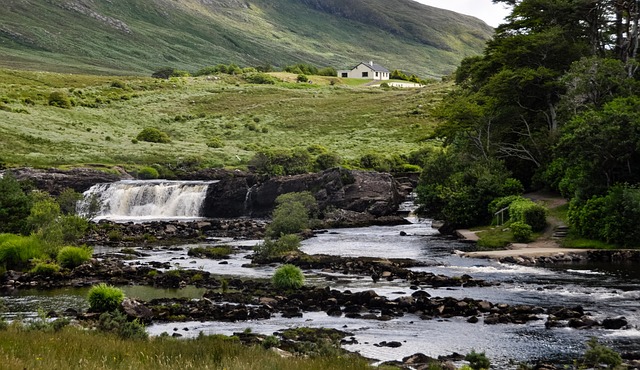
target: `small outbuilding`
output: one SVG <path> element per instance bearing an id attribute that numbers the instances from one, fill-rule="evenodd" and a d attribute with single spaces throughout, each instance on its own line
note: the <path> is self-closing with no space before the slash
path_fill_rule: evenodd
<path id="1" fill-rule="evenodd" d="M 376 80 L 390 80 L 390 71 L 384 67 L 371 61 L 367 63 L 363 62 L 359 64 L 350 70 L 342 70 L 338 71 L 338 77 L 347 78 L 354 78 Z"/>

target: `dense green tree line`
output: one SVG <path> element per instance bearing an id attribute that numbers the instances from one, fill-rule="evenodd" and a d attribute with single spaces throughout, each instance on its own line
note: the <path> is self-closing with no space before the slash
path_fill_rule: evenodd
<path id="1" fill-rule="evenodd" d="M 591 217 L 610 221 L 580 226 L 579 230 L 584 234 L 616 244 L 629 246 L 636 242 L 622 236 L 637 233 L 640 226 L 624 221 L 638 213 L 640 170 L 640 88 L 638 82 L 638 50 L 639 18 L 638 1 L 548 0 L 493 0 L 512 6 L 512 12 L 487 45 L 483 55 L 464 59 L 455 74 L 456 88 L 436 111 L 442 122 L 434 134 L 446 143 L 443 152 L 428 160 L 435 163 L 443 157 L 455 159 L 454 175 L 465 179 L 474 166 L 484 166 L 498 182 L 500 177 L 514 177 L 530 190 L 546 187 L 558 190 L 571 200 L 570 217 L 575 220 Z M 435 214 L 465 197 L 471 198 L 462 208 L 468 217 L 457 226 L 467 226 L 487 221 L 484 197 L 509 195 L 496 193 L 495 186 L 489 182 L 481 187 L 474 185 L 460 195 L 444 197 Z M 420 194 L 427 209 L 436 189 L 452 182 L 452 177 L 434 181 L 434 173 L 424 172 Z M 597 232 L 589 228 L 607 228 Z M 465 181 L 453 181 L 459 186 Z"/>

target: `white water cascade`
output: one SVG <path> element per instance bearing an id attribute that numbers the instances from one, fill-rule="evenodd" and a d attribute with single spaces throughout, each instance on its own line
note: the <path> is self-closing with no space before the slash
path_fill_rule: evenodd
<path id="1" fill-rule="evenodd" d="M 95 220 L 106 219 L 116 221 L 136 221 L 194 219 L 200 218 L 202 206 L 205 199 L 208 186 L 217 181 L 179 181 L 157 180 L 125 180 L 113 183 L 97 184 L 84 193 L 84 199 L 79 206 L 79 210 L 88 210 L 90 202 L 97 200 L 100 210 L 96 212 Z"/>

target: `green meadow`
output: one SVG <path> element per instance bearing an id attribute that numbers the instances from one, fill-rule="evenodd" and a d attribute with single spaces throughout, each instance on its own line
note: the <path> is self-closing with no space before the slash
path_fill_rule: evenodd
<path id="1" fill-rule="evenodd" d="M 274 74 L 282 80 L 275 85 L 258 85 L 246 83 L 241 76 L 224 75 L 212 77 L 175 77 L 167 80 L 142 77 L 100 76 L 5 70 L 0 70 L 0 160 L 7 166 L 32 166 L 36 167 L 102 165 L 138 166 L 155 164 L 188 163 L 203 167 L 243 168 L 258 150 L 305 147 L 320 145 L 339 155 L 345 163 L 356 162 L 363 154 L 374 153 L 386 156 L 407 154 L 429 144 L 428 139 L 435 123 L 429 112 L 448 90 L 450 85 L 436 83 L 420 89 L 400 89 L 363 86 L 364 81 L 311 76 L 312 83 L 294 83 L 296 76 L 282 73 Z M 163 144 L 134 140 L 139 132 L 148 127 L 155 127 L 168 134 L 172 142 Z M 208 145 L 213 139 L 218 145 Z"/>

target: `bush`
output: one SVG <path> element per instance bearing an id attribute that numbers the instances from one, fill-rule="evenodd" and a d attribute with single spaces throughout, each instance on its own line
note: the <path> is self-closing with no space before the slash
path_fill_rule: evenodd
<path id="1" fill-rule="evenodd" d="M 339 166 L 341 163 L 341 158 L 335 153 L 322 153 L 317 156 L 315 160 L 315 166 L 319 171 L 325 170 Z"/>
<path id="2" fill-rule="evenodd" d="M 91 248 L 87 247 L 80 247 L 66 246 L 61 249 L 58 253 L 56 258 L 58 263 L 63 267 L 68 268 L 74 268 L 91 259 L 93 252 Z"/>
<path id="3" fill-rule="evenodd" d="M 484 352 L 480 353 L 475 352 L 473 349 L 470 353 L 465 356 L 465 360 L 470 363 L 470 367 L 474 370 L 481 370 L 490 368 L 490 360 L 486 356 Z"/>
<path id="4" fill-rule="evenodd" d="M 159 178 L 159 174 L 157 170 L 155 168 L 151 167 L 142 167 L 138 172 L 138 178 L 143 179 L 157 179 Z"/>
<path id="5" fill-rule="evenodd" d="M 71 109 L 71 102 L 67 95 L 63 92 L 59 91 L 51 92 L 48 98 L 48 104 L 51 106 L 67 109 Z"/>
<path id="6" fill-rule="evenodd" d="M 39 262 L 30 271 L 30 273 L 37 275 L 46 276 L 50 276 L 54 275 L 59 272 L 60 268 L 60 266 L 54 263 Z"/>
<path id="7" fill-rule="evenodd" d="M 301 232 L 309 227 L 309 218 L 307 209 L 302 203 L 295 201 L 281 204 L 277 206 L 272 215 L 272 221 L 267 228 L 266 233 L 267 237 L 279 237 L 280 235 L 291 234 L 295 234 Z"/>
<path id="8" fill-rule="evenodd" d="M 303 274 L 301 270 L 296 266 L 290 264 L 286 264 L 277 269 L 274 274 L 272 278 L 272 283 L 276 288 L 281 289 L 297 289 L 301 288 L 304 284 L 305 279 Z"/>
<path id="9" fill-rule="evenodd" d="M 276 78 L 268 74 L 264 73 L 250 73 L 252 74 L 247 74 L 243 77 L 247 82 L 255 84 L 276 84 L 279 80 Z"/>
<path id="10" fill-rule="evenodd" d="M 61 212 L 66 215 L 76 215 L 76 207 L 78 202 L 83 199 L 83 195 L 70 188 L 66 188 L 57 196 L 56 200 L 60 207 Z"/>
<path id="11" fill-rule="evenodd" d="M 136 139 L 140 141 L 152 142 L 155 143 L 168 143 L 172 141 L 167 134 L 157 128 L 149 127 L 144 129 L 137 135 Z"/>
<path id="12" fill-rule="evenodd" d="M 588 348 L 584 355 L 583 364 L 591 368 L 600 368 L 600 366 L 604 364 L 608 368 L 613 369 L 622 364 L 622 359 L 619 353 L 616 352 L 610 348 L 600 344 L 596 338 L 593 337 L 587 342 Z"/>
<path id="13" fill-rule="evenodd" d="M 518 242 L 523 243 L 530 241 L 532 233 L 532 227 L 524 222 L 517 221 L 511 223 L 510 226 L 512 232 L 515 240 Z"/>
<path id="14" fill-rule="evenodd" d="M 117 311 L 105 312 L 100 315 L 97 326 L 98 330 L 106 332 L 114 333 L 120 338 L 125 339 L 144 340 L 148 338 L 148 334 L 146 331 L 145 327 L 139 320 L 129 321 L 124 313 Z"/>
<path id="15" fill-rule="evenodd" d="M 258 151 L 250 161 L 250 165 L 254 167 L 256 172 L 273 176 L 301 174 L 308 173 L 312 166 L 312 158 L 310 154 L 307 150 L 297 148 L 293 150 L 282 149 L 262 151 Z"/>
<path id="16" fill-rule="evenodd" d="M 529 199 L 521 198 L 522 199 L 517 199 L 512 202 L 509 207 L 510 221 L 519 221 L 530 225 L 533 231 L 542 231 L 546 226 L 547 208 L 535 203 Z"/>
<path id="17" fill-rule="evenodd" d="M 267 259 L 280 256 L 286 253 L 291 252 L 298 251 L 301 243 L 300 237 L 294 234 L 281 235 L 277 240 L 275 240 L 268 238 L 254 248 L 254 258 L 259 260 L 263 259 Z"/>
<path id="18" fill-rule="evenodd" d="M 297 82 L 308 82 L 309 80 L 307 76 L 303 74 L 299 74 L 297 77 Z"/>
<path id="19" fill-rule="evenodd" d="M 124 299 L 124 294 L 122 290 L 113 286 L 102 283 L 101 282 L 100 284 L 93 286 L 88 293 L 88 299 L 91 311 L 96 312 L 107 312 L 116 310 L 120 305 Z"/>
<path id="20" fill-rule="evenodd" d="M 206 143 L 207 147 L 212 148 L 220 148 L 224 147 L 224 143 L 223 140 L 218 137 L 213 137 L 215 138 L 212 138 Z"/>

